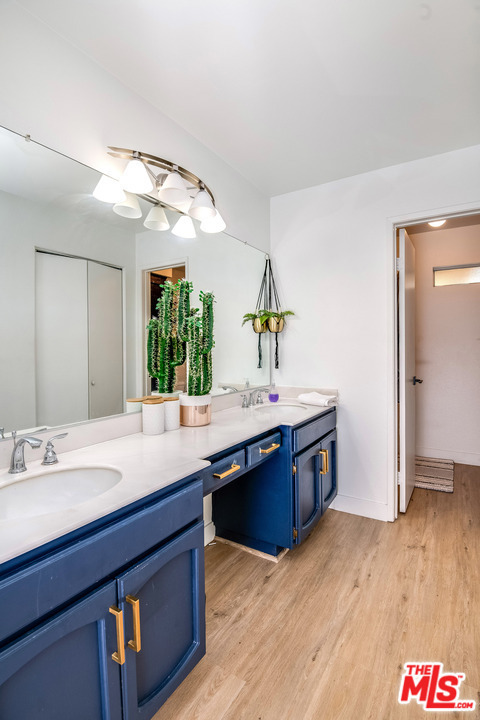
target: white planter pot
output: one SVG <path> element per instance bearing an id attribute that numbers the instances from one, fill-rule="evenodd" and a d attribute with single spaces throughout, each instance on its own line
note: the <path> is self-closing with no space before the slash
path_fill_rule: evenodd
<path id="1" fill-rule="evenodd" d="M 191 396 L 184 393 L 179 395 L 180 401 L 180 424 L 184 426 L 197 427 L 206 425 L 211 422 L 211 395 L 195 396 Z"/>

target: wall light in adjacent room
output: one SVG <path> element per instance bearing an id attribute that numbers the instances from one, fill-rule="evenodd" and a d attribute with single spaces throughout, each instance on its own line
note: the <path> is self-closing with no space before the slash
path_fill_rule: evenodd
<path id="1" fill-rule="evenodd" d="M 172 233 L 177 236 L 186 239 L 192 239 L 196 237 L 195 227 L 194 226 L 191 218 L 183 214 L 172 229 Z"/>
<path id="2" fill-rule="evenodd" d="M 442 219 L 440 220 L 432 221 L 428 223 L 431 227 L 437 228 L 440 227 L 445 224 L 446 220 L 447 219 Z"/>

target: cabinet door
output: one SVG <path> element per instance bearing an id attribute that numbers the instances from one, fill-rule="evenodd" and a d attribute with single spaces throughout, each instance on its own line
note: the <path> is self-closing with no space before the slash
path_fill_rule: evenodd
<path id="1" fill-rule="evenodd" d="M 319 452 L 321 448 L 320 443 L 316 444 L 299 455 L 295 458 L 296 471 L 294 476 L 295 498 L 295 526 L 297 530 L 296 544 L 300 544 L 311 531 L 322 515 L 322 503 L 320 481 L 320 457 Z"/>
<path id="2" fill-rule="evenodd" d="M 335 430 L 321 441 L 320 458 L 321 483 L 322 493 L 322 515 L 337 495 L 337 435 Z"/>
<path id="3" fill-rule="evenodd" d="M 124 611 L 126 639 L 126 662 L 122 667 L 124 714 L 125 720 L 137 718 L 151 718 L 167 698 L 186 676 L 205 653 L 205 611 L 203 521 L 198 523 L 118 578 L 119 605 Z M 139 622 L 135 630 L 135 612 L 139 613 Z"/>
<path id="4" fill-rule="evenodd" d="M 114 581 L 88 596 L 47 622 L 37 626 L 18 640 L 0 651 L 0 719 L 5 720 L 117 720 L 121 717 L 120 668 L 111 656 L 117 649 L 115 620 L 108 607 L 116 605 L 116 589 Z"/>

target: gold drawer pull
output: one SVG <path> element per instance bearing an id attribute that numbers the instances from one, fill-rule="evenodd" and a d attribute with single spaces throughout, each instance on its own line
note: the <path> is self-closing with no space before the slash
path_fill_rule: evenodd
<path id="1" fill-rule="evenodd" d="M 322 469 L 320 469 L 320 474 L 325 475 L 329 472 L 329 465 L 328 450 L 324 449 L 326 450 L 321 450 L 319 451 L 319 455 L 321 455 L 323 460 L 322 465 Z"/>
<path id="2" fill-rule="evenodd" d="M 267 449 L 260 448 L 260 454 L 268 454 L 277 449 L 280 447 L 280 444 L 276 443 L 272 443 L 272 445 Z"/>
<path id="3" fill-rule="evenodd" d="M 117 646 L 117 651 L 112 654 L 112 659 L 120 665 L 124 665 L 125 661 L 124 633 L 123 616 L 123 611 L 115 606 L 111 606 L 108 611 L 115 616 L 116 622 Z"/>
<path id="4" fill-rule="evenodd" d="M 222 479 L 234 473 L 239 470 L 240 470 L 240 465 L 233 463 L 232 462 L 231 468 L 223 473 L 214 473 L 213 476 L 215 478 Z"/>
<path id="5" fill-rule="evenodd" d="M 133 617 L 133 640 L 128 640 L 128 647 L 132 649 L 136 652 L 140 652 L 141 648 L 141 639 L 140 616 L 140 603 L 139 599 L 131 595 L 127 595 L 126 598 L 127 602 L 132 605 Z"/>

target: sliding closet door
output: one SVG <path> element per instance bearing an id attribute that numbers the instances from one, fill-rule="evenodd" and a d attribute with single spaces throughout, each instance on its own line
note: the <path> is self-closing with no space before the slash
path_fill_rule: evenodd
<path id="1" fill-rule="evenodd" d="M 122 270 L 90 261 L 88 267 L 89 346 L 89 398 L 91 419 L 117 414 L 123 412 L 123 330 L 122 307 Z"/>
<path id="2" fill-rule="evenodd" d="M 88 326 L 87 293 L 87 264 L 86 260 L 36 252 L 36 361 L 35 365 L 36 387 L 37 425 L 55 426 L 88 419 L 88 395 L 86 391 L 88 380 Z"/>

